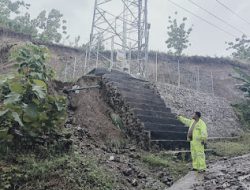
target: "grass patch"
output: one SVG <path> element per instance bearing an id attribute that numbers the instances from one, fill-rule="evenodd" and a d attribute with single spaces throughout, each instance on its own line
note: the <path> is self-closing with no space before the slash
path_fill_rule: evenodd
<path id="1" fill-rule="evenodd" d="M 169 161 L 165 159 L 162 158 L 162 157 L 151 154 L 146 154 L 148 155 L 143 155 L 142 157 L 142 161 L 150 166 L 155 167 L 169 167 Z"/>
<path id="2" fill-rule="evenodd" d="M 43 160 L 39 160 L 32 155 L 28 155 L 20 156 L 16 159 L 16 163 L 9 163 L 5 161 L 0 161 L 0 189 L 8 190 L 11 189 L 28 190 L 35 189 L 40 190 L 44 189 L 67 190 L 69 189 L 74 190 L 107 190 L 114 189 L 114 179 L 111 173 L 100 166 L 94 158 L 91 158 L 77 155 L 77 154 L 69 154 L 61 156 Z"/>
<path id="3" fill-rule="evenodd" d="M 145 154 L 141 156 L 142 161 L 146 164 L 151 168 L 155 168 L 155 167 L 159 168 L 162 167 L 166 168 L 169 172 L 174 181 L 178 180 L 180 178 L 188 173 L 190 166 L 191 165 L 187 162 L 183 160 L 180 160 L 173 156 L 168 155 L 163 153 L 156 154 L 152 154 L 148 153 L 150 154 Z"/>
<path id="4" fill-rule="evenodd" d="M 231 141 L 227 140 L 214 142 L 209 142 L 208 144 L 208 148 L 214 150 L 216 155 L 218 156 L 225 157 L 239 156 L 245 154 L 250 153 L 250 133 L 247 133 L 237 140 Z"/>
<path id="5" fill-rule="evenodd" d="M 238 104 L 233 105 L 234 110 L 243 126 L 246 128 L 244 129 L 250 130 L 250 100 L 245 100 L 247 101 L 244 101 Z"/>

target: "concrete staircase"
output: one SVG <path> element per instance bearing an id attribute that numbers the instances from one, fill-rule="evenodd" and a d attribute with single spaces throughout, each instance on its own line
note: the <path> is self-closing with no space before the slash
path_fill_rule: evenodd
<path id="1" fill-rule="evenodd" d="M 103 69 L 96 69 L 89 73 L 91 74 L 100 75 L 105 81 L 105 83 L 114 86 L 118 90 L 126 105 L 128 105 L 129 109 L 134 115 L 141 123 L 144 131 L 148 134 L 149 138 L 149 143 L 151 147 L 154 147 L 155 145 L 168 150 L 172 150 L 189 149 L 189 142 L 186 141 L 186 139 L 188 128 L 186 127 L 176 119 L 176 115 L 172 113 L 170 108 L 166 107 L 165 103 L 157 91 L 153 88 L 151 83 L 147 81 L 134 78 L 128 74 L 117 71 L 108 72 L 107 70 Z"/>

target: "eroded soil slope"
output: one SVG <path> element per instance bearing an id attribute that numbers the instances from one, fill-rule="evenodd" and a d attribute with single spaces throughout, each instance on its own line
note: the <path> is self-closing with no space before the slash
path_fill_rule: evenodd
<path id="1" fill-rule="evenodd" d="M 126 138 L 122 131 L 114 125 L 110 116 L 113 111 L 104 101 L 101 93 L 101 89 L 94 88 L 82 90 L 76 93 L 70 93 L 69 98 L 71 103 L 68 120 L 65 127 L 73 131 L 73 138 L 75 150 L 81 155 L 85 155 L 96 160 L 101 166 L 106 168 L 112 175 L 115 182 L 115 187 L 112 189 L 120 189 L 129 190 L 136 189 L 140 190 L 145 189 L 150 189 L 161 190 L 166 188 L 173 183 L 173 179 L 167 167 L 151 167 L 143 162 L 143 156 L 148 154 L 136 146 L 130 139 Z M 83 87 L 97 85 L 101 78 L 91 77 L 84 77 L 75 84 L 79 87 Z"/>

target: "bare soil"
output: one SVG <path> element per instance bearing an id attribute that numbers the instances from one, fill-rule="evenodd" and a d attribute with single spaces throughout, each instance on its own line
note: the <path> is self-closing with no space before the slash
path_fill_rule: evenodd
<path id="1" fill-rule="evenodd" d="M 88 157 L 96 159 L 100 164 L 112 173 L 117 185 L 114 189 L 127 190 L 137 190 L 149 189 L 162 190 L 173 183 L 171 176 L 167 169 L 162 167 L 154 168 L 147 167 L 145 163 L 143 163 L 141 157 L 145 152 L 136 146 L 131 139 L 126 138 L 123 132 L 113 124 L 109 114 L 114 112 L 104 100 L 100 89 L 95 88 L 93 89 L 82 90 L 77 93 L 70 93 L 69 97 L 70 103 L 69 117 L 65 127 L 72 131 L 73 131 L 73 139 L 76 151 L 83 155 L 88 155 Z M 84 77 L 77 82 L 77 85 L 81 87 L 92 86 L 98 84 L 101 78 L 93 77 Z"/>

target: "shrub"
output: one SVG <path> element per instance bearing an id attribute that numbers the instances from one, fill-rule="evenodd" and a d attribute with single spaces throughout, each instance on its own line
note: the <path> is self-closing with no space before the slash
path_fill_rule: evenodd
<path id="1" fill-rule="evenodd" d="M 47 138 L 52 135 L 56 135 L 59 131 L 59 126 L 65 121 L 66 115 L 66 97 L 54 95 L 48 93 L 48 85 L 51 80 L 53 73 L 44 66 L 49 56 L 49 52 L 47 48 L 42 46 L 38 46 L 31 44 L 27 44 L 15 48 L 11 54 L 11 60 L 17 62 L 18 72 L 12 75 L 4 76 L 0 78 L 0 142 L 22 143 L 23 142 L 38 142 Z"/>

